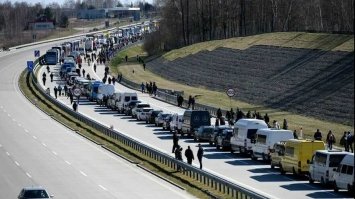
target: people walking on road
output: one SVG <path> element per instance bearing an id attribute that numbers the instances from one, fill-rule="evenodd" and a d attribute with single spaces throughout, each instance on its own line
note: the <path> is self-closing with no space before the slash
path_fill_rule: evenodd
<path id="1" fill-rule="evenodd" d="M 67 96 L 68 94 L 68 89 L 67 85 L 64 85 L 64 95 Z"/>
<path id="2" fill-rule="evenodd" d="M 141 92 L 144 93 L 145 91 L 145 86 L 143 82 L 141 84 Z"/>
<path id="3" fill-rule="evenodd" d="M 153 82 L 153 87 L 152 88 L 154 96 L 156 96 L 157 88 L 157 86 L 155 82 Z"/>
<path id="4" fill-rule="evenodd" d="M 194 160 L 194 155 L 191 149 L 190 150 L 190 146 L 188 146 L 188 147 L 185 151 L 185 156 L 187 160 L 187 163 L 191 165 L 193 160 Z"/>
<path id="5" fill-rule="evenodd" d="M 57 94 L 58 90 L 56 86 L 54 86 L 54 93 L 56 100 L 57 98 Z"/>
<path id="6" fill-rule="evenodd" d="M 340 140 L 340 145 L 343 146 L 344 146 L 345 150 L 345 151 L 349 151 L 350 150 L 346 147 L 348 147 L 346 141 L 347 143 L 347 133 L 345 130 L 344 133 Z"/>
<path id="7" fill-rule="evenodd" d="M 69 90 L 68 95 L 68 96 L 70 100 L 70 104 L 74 103 L 73 102 L 73 95 L 71 91 L 72 90 Z"/>
<path id="8" fill-rule="evenodd" d="M 179 137 L 178 136 L 176 132 L 174 132 L 173 135 L 173 145 L 172 152 L 173 154 L 178 146 Z"/>
<path id="9" fill-rule="evenodd" d="M 269 126 L 270 119 L 267 113 L 264 115 L 264 120 L 267 125 Z"/>
<path id="10" fill-rule="evenodd" d="M 46 68 L 47 69 L 47 73 L 50 73 L 50 68 L 48 64 Z"/>
<path id="11" fill-rule="evenodd" d="M 43 76 L 42 79 L 44 87 L 45 86 L 46 80 L 46 76 Z"/>
<path id="12" fill-rule="evenodd" d="M 198 144 L 199 150 L 198 148 L 197 157 L 198 159 L 200 164 L 200 168 L 201 170 L 203 166 L 202 163 L 202 159 L 204 152 L 203 148 L 202 148 L 201 144 Z"/>
<path id="13" fill-rule="evenodd" d="M 320 140 L 321 142 L 322 138 L 322 134 L 318 128 L 317 130 L 314 134 L 314 139 L 316 140 Z"/>
<path id="14" fill-rule="evenodd" d="M 72 106 L 73 106 L 73 109 L 76 113 L 78 105 L 77 104 L 75 101 Z"/>
<path id="15" fill-rule="evenodd" d="M 143 63 L 143 68 L 145 72 L 146 65 L 147 64 Z"/>
<path id="16" fill-rule="evenodd" d="M 107 79 L 105 76 L 102 80 L 102 81 L 105 85 Z"/>
<path id="17" fill-rule="evenodd" d="M 112 77 L 112 83 L 114 86 L 116 82 L 116 78 L 114 77 Z"/>
<path id="18" fill-rule="evenodd" d="M 175 158 L 178 160 L 183 161 L 182 156 L 182 152 L 183 148 L 180 146 L 178 144 L 175 150 Z M 181 167 L 179 164 L 177 167 L 178 172 L 179 171 L 181 171 Z"/>
<path id="19" fill-rule="evenodd" d="M 177 101 L 178 107 L 182 107 L 183 102 L 183 98 L 182 95 L 178 95 L 177 97 Z"/>
<path id="20" fill-rule="evenodd" d="M 84 68 L 82 70 L 82 76 L 85 77 L 85 72 L 86 72 Z"/>
<path id="21" fill-rule="evenodd" d="M 293 133 L 294 139 L 298 139 L 298 135 L 296 130 L 295 129 Z"/>
<path id="22" fill-rule="evenodd" d="M 112 77 L 108 77 L 108 84 L 111 84 L 112 79 L 110 78 Z"/>
<path id="23" fill-rule="evenodd" d="M 54 76 L 52 72 L 50 75 L 51 82 L 53 82 L 53 78 Z"/>
<path id="24" fill-rule="evenodd" d="M 192 102 L 192 96 L 190 94 L 188 101 L 188 105 L 187 109 L 190 109 Z"/>
<path id="25" fill-rule="evenodd" d="M 336 142 L 335 137 L 331 130 L 330 129 L 327 135 L 326 142 L 328 145 L 328 149 L 331 150 L 332 150 L 332 145 Z"/>
<path id="26" fill-rule="evenodd" d="M 94 71 L 96 74 L 96 64 L 94 64 L 93 69 L 94 67 Z"/>
<path id="27" fill-rule="evenodd" d="M 192 97 L 191 106 L 192 106 L 192 110 L 194 110 L 195 104 L 195 97 Z"/>
<path id="28" fill-rule="evenodd" d="M 60 84 L 58 87 L 59 96 L 63 95 L 62 94 L 62 88 Z"/>

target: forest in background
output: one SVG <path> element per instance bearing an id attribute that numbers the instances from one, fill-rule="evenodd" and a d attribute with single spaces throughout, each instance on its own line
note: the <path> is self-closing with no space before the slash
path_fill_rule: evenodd
<path id="1" fill-rule="evenodd" d="M 154 54 L 157 50 L 169 50 L 205 41 L 258 34 L 262 33 L 273 32 L 299 31 L 354 34 L 354 0 L 160 0 L 156 2 L 159 5 L 162 18 L 160 25 L 160 31 L 151 36 L 145 48 L 150 54 Z"/>

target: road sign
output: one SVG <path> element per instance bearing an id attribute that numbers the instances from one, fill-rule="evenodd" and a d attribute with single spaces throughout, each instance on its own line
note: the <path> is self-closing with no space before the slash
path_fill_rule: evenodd
<path id="1" fill-rule="evenodd" d="M 81 89 L 80 88 L 77 88 L 73 89 L 73 94 L 74 96 L 79 97 L 81 94 Z"/>
<path id="2" fill-rule="evenodd" d="M 229 88 L 226 92 L 229 97 L 231 97 L 235 96 L 235 90 L 231 88 Z"/>
<path id="3" fill-rule="evenodd" d="M 33 70 L 33 65 L 34 65 L 33 61 L 27 61 L 27 66 L 28 72 L 32 72 Z"/>
<path id="4" fill-rule="evenodd" d="M 40 51 L 39 50 L 35 50 L 34 53 L 35 58 L 36 57 L 40 57 Z"/>

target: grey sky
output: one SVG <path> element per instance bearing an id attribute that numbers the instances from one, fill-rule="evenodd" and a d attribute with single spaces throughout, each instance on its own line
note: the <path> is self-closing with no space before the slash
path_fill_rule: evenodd
<path id="1" fill-rule="evenodd" d="M 3 3 L 7 1 L 14 2 L 12 3 L 17 2 L 26 2 L 30 4 L 35 4 L 39 2 L 39 3 L 46 5 L 50 4 L 54 2 L 56 2 L 61 5 L 66 1 L 64 0 L 0 0 L 1 3 Z M 136 0 L 121 0 L 121 2 L 125 4 L 125 3 L 136 2 Z M 144 0 L 147 2 L 151 3 L 154 1 L 152 0 Z"/>

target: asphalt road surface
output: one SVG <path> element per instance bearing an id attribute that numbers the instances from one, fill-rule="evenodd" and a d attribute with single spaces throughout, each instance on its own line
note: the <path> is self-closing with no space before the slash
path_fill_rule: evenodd
<path id="1" fill-rule="evenodd" d="M 21 72 L 25 69 L 27 60 L 34 60 L 33 49 L 39 49 L 42 54 L 49 48 L 48 43 L 43 45 L 5 52 L 0 52 L 0 198 L 16 198 L 21 189 L 26 186 L 42 186 L 57 198 L 71 198 L 75 199 L 82 198 L 155 198 L 194 198 L 190 194 L 146 172 L 85 139 L 64 127 L 39 110 L 23 96 L 18 87 L 18 79 Z"/>
<path id="2" fill-rule="evenodd" d="M 243 157 L 229 152 L 225 152 L 218 150 L 214 147 L 210 147 L 207 143 L 201 143 L 205 150 L 204 161 L 204 169 L 231 181 L 270 197 L 271 198 L 278 198 L 282 199 L 286 197 L 289 199 L 293 198 L 297 199 L 302 198 L 349 198 L 349 195 L 343 193 L 335 194 L 332 189 L 327 189 L 317 184 L 309 184 L 307 179 L 303 178 L 295 178 L 291 174 L 283 176 L 278 170 L 271 169 L 269 165 L 260 161 L 253 161 L 249 158 Z M 161 127 L 154 127 L 154 125 L 147 125 L 144 121 L 139 122 L 127 116 L 121 115 L 104 107 L 99 106 L 82 98 L 78 107 L 79 112 L 100 122 L 108 127 L 112 125 L 115 129 L 144 143 L 173 156 L 172 149 L 172 137 L 171 133 L 167 131 L 163 131 Z M 175 106 L 154 99 L 147 94 L 138 93 L 139 100 L 150 103 L 153 108 L 162 110 L 166 112 L 183 114 L 184 110 Z M 83 67 L 90 76 L 101 81 L 104 73 L 104 65 L 97 65 L 97 73 L 94 73 L 92 66 L 84 62 Z M 190 138 L 180 138 L 179 144 L 185 149 L 190 145 L 196 157 L 197 143 Z M 54 96 L 52 88 L 56 85 L 60 84 L 64 85 L 56 75 L 52 84 L 47 80 L 51 89 L 51 95 Z M 58 100 L 70 107 L 72 106 L 66 96 L 59 96 Z M 115 84 L 116 91 L 134 91 L 121 85 Z M 59 66 L 51 68 L 52 71 L 57 71 Z M 198 162 L 195 158 L 193 164 L 198 166 Z M 43 74 L 44 69 L 38 74 Z"/>

